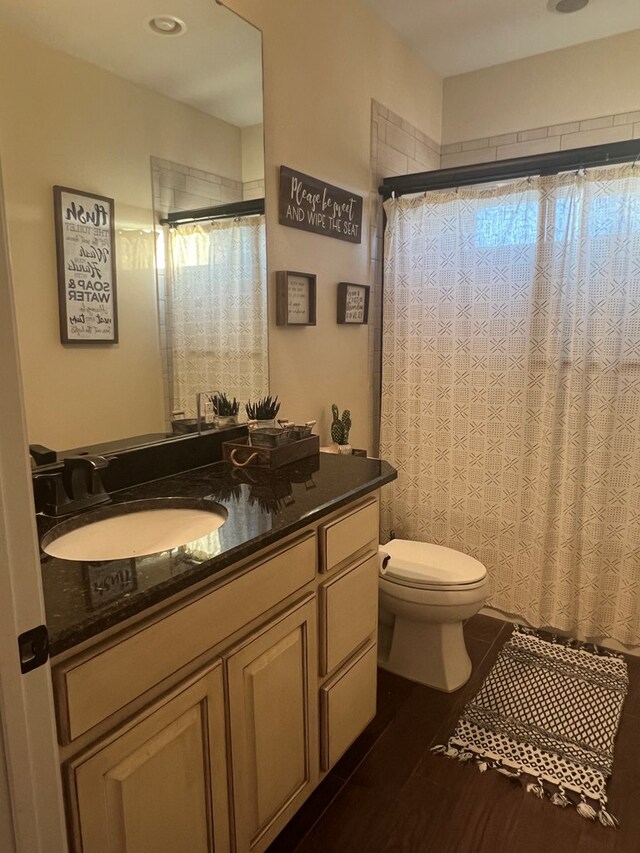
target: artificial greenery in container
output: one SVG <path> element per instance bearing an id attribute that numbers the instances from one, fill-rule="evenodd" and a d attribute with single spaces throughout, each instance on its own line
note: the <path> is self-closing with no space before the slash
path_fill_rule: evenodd
<path id="1" fill-rule="evenodd" d="M 352 449 L 349 443 L 349 434 L 352 424 L 349 410 L 344 410 L 341 416 L 339 416 L 339 410 L 337 404 L 332 404 L 331 410 L 333 418 L 331 426 L 331 435 L 333 442 L 337 445 L 339 454 L 347 455 L 352 453 Z"/>
<path id="2" fill-rule="evenodd" d="M 210 396 L 210 400 L 213 406 L 214 412 L 218 419 L 218 425 L 221 426 L 237 423 L 237 418 L 240 406 L 240 404 L 234 396 L 233 401 L 228 398 L 226 393 L 218 392 Z"/>
<path id="3" fill-rule="evenodd" d="M 255 403 L 247 402 L 245 406 L 246 413 L 249 420 L 261 423 L 266 422 L 274 423 L 277 415 L 280 409 L 280 403 L 277 396 L 273 399 L 270 395 L 257 400 Z"/>

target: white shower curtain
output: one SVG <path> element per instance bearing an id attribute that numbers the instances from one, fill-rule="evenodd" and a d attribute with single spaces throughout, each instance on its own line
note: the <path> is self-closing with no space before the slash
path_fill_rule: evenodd
<path id="1" fill-rule="evenodd" d="M 190 224 L 168 229 L 166 277 L 167 307 L 167 334 L 172 410 L 179 409 L 195 415 L 196 393 L 219 390 L 244 402 L 264 395 L 268 388 L 268 366 L 265 216 L 255 216 Z"/>
<path id="2" fill-rule="evenodd" d="M 611 637 L 628 644 L 640 644 L 640 168 L 624 165 L 555 176 L 427 193 L 424 197 L 388 200 L 386 210 L 381 455 L 399 468 L 399 479 L 383 493 L 383 529 L 402 537 L 435 542 L 470 553 L 486 564 L 491 582 L 490 605 L 540 626 L 549 626 L 591 638 Z"/>

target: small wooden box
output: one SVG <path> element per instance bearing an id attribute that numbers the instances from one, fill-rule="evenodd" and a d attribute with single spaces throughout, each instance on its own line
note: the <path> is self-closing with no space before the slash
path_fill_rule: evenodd
<path id="1" fill-rule="evenodd" d="M 280 467 L 319 453 L 319 435 L 312 435 L 308 437 L 272 448 L 254 447 L 249 444 L 249 438 L 244 438 L 233 441 L 223 442 L 222 447 L 224 460 L 229 461 L 239 467 L 255 466 L 273 469 Z"/>

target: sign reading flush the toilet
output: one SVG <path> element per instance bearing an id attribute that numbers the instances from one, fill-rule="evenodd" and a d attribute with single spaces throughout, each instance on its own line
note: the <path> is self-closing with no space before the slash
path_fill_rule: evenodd
<path id="1" fill-rule="evenodd" d="M 360 196 L 281 165 L 280 172 L 279 221 L 283 225 L 316 233 L 355 243 L 361 243 L 363 200 Z"/>
<path id="2" fill-rule="evenodd" d="M 114 222 L 114 203 L 112 199 L 59 186 L 54 186 L 54 200 L 61 343 L 118 343 Z"/>

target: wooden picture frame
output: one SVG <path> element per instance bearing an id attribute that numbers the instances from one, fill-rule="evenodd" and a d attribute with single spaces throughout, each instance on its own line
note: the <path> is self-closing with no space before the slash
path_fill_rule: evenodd
<path id="1" fill-rule="evenodd" d="M 276 325 L 283 326 L 316 326 L 316 274 L 290 271 L 276 271 Z"/>
<path id="2" fill-rule="evenodd" d="M 118 342 L 117 296 L 115 246 L 114 199 L 62 186 L 53 186 L 60 332 L 61 342 L 65 344 L 113 344 Z"/>
<path id="3" fill-rule="evenodd" d="M 368 285 L 362 285 L 345 282 L 338 283 L 337 302 L 337 324 L 364 325 L 368 323 L 370 288 Z"/>

